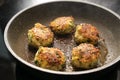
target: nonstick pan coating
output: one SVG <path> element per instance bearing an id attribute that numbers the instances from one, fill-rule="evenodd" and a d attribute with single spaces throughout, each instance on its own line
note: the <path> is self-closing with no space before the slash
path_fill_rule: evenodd
<path id="1" fill-rule="evenodd" d="M 6 45 L 8 49 L 14 57 L 24 64 L 25 64 L 28 66 L 41 71 L 49 72 L 49 73 L 73 75 L 78 74 L 83 74 L 90 73 L 94 72 L 99 71 L 108 67 L 114 64 L 120 60 L 120 35 L 119 37 L 120 31 L 120 17 L 115 13 L 110 10 L 98 5 L 92 3 L 84 2 L 61 1 L 59 2 L 52 2 L 38 5 L 24 10 L 15 15 L 9 22 L 6 27 L 4 37 Z M 61 16 L 73 16 L 75 19 L 75 24 L 84 23 L 89 23 L 97 27 L 97 28 L 100 32 L 100 36 L 104 39 L 105 39 L 105 43 L 108 50 L 108 55 L 105 57 L 107 58 L 104 65 L 100 67 L 88 70 L 72 72 L 67 72 L 53 71 L 40 68 L 32 64 L 33 59 L 35 54 L 35 51 L 30 51 L 28 46 L 27 37 L 27 31 L 33 27 L 36 22 L 39 22 L 47 26 L 49 25 L 50 21 L 51 21 L 55 18 Z M 53 46 L 63 49 L 65 49 L 67 53 L 67 51 L 71 50 L 72 42 L 71 38 L 70 37 L 68 41 L 67 39 L 65 44 L 63 44 L 58 41 L 54 41 L 55 45 Z M 67 44 L 67 48 L 66 46 Z"/>

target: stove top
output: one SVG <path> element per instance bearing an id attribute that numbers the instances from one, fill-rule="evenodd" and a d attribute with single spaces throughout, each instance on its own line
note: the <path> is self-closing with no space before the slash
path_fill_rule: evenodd
<path id="1" fill-rule="evenodd" d="M 41 79 L 41 76 L 39 76 L 39 77 L 32 74 L 31 73 L 33 72 L 28 72 L 30 71 L 25 69 L 27 68 L 24 68 L 18 64 L 20 63 L 15 59 L 13 57 L 9 52 L 6 47 L 4 43 L 4 30 L 7 23 L 10 19 L 13 16 L 18 12 L 23 9 L 27 7 L 29 7 L 40 3 L 41 2 L 43 1 L 41 0 L 0 0 L 0 46 L 1 44 L 0 51 L 0 80 L 28 80 L 28 79 L 31 80 L 36 80 Z M 117 63 L 114 67 L 113 66 L 111 71 L 111 67 L 107 72 L 106 70 L 106 73 L 96 77 L 97 80 L 120 80 L 120 62 L 118 62 L 118 65 Z M 112 10 L 118 14 L 120 15 L 120 0 L 111 0 L 113 1 L 107 0 L 85 0 L 83 1 L 87 1 L 99 4 L 104 6 Z M 94 78 L 94 77 L 92 78 L 83 78 L 81 79 L 88 80 L 93 80 Z M 51 80 L 53 80 L 52 78 Z M 71 80 L 73 80 L 72 78 Z"/>

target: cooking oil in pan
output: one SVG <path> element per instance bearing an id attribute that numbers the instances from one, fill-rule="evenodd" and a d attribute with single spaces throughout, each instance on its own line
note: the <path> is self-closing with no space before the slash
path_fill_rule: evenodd
<path id="1" fill-rule="evenodd" d="M 68 35 L 62 36 L 55 35 L 54 40 L 54 42 L 52 46 L 53 47 L 57 48 L 64 52 L 66 57 L 66 65 L 64 71 L 68 72 L 77 71 L 84 70 L 82 69 L 74 69 L 74 67 L 72 67 L 71 62 L 71 55 L 72 57 L 71 53 L 72 49 L 77 46 L 77 45 L 74 40 L 74 35 L 72 34 Z M 97 46 L 95 47 L 98 47 L 100 49 L 101 53 L 98 63 L 97 67 L 99 67 L 105 64 L 106 58 L 106 54 L 107 56 L 108 51 L 106 47 L 106 45 L 104 39 L 100 39 L 98 42 Z M 27 60 L 28 59 L 27 61 L 35 65 L 33 61 L 35 53 L 36 51 L 38 51 L 33 48 L 29 46 L 28 47 L 27 52 L 26 53 L 30 55 L 30 59 L 28 56 Z M 27 43 L 27 40 L 26 41 Z"/>
<path id="2" fill-rule="evenodd" d="M 70 72 L 75 70 L 79 71 L 80 70 L 84 70 L 82 69 L 74 69 L 71 64 L 71 55 L 72 57 L 71 53 L 72 49 L 77 46 L 77 45 L 74 40 L 74 35 L 70 34 L 71 35 L 61 36 L 55 36 L 54 41 L 53 47 L 59 48 L 61 50 L 65 53 L 66 57 L 66 64 L 65 71 Z M 108 52 L 106 46 L 104 39 L 100 39 L 98 42 L 97 46 L 95 46 L 99 48 L 101 53 L 98 63 L 97 67 L 99 67 L 103 65 L 104 65 L 104 64 L 106 60 L 106 56 Z"/>

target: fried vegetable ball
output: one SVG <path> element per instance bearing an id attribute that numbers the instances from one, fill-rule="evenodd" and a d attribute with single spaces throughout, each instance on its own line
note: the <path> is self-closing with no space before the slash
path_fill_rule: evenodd
<path id="1" fill-rule="evenodd" d="M 54 36 L 53 32 L 47 27 L 39 23 L 36 23 L 32 29 L 28 30 L 28 41 L 29 45 L 30 45 L 34 47 L 39 48 L 39 46 L 50 46 L 52 44 Z"/>
<path id="2" fill-rule="evenodd" d="M 98 43 L 99 37 L 99 33 L 96 27 L 92 26 L 91 24 L 83 23 L 79 25 L 77 25 L 74 37 L 75 38 L 75 42 L 78 44 L 83 43 L 89 43 L 94 44 L 94 45 Z"/>
<path id="3" fill-rule="evenodd" d="M 65 57 L 64 53 L 60 50 L 56 48 L 41 47 L 40 47 L 35 56 L 34 60 L 36 65 L 43 68 L 53 70 L 60 71 L 58 70 L 63 70 L 63 69 L 65 65 Z"/>
<path id="4" fill-rule="evenodd" d="M 97 67 L 98 62 L 100 53 L 100 50 L 97 48 L 92 45 L 94 44 L 83 43 L 78 46 L 73 48 L 72 53 L 72 65 L 76 68 L 84 69 L 88 69 L 92 68 Z"/>
<path id="5" fill-rule="evenodd" d="M 74 18 L 71 16 L 67 16 L 69 17 L 59 17 L 55 19 L 51 22 L 50 21 L 50 26 L 54 33 L 59 34 L 68 34 L 72 32 L 75 26 L 74 25 Z"/>

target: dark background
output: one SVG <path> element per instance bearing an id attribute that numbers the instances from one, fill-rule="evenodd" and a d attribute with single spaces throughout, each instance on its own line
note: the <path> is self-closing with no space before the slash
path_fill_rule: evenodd
<path id="1" fill-rule="evenodd" d="M 22 66 L 20 64 L 17 60 L 13 58 L 13 57 L 9 52 L 6 47 L 4 43 L 4 30 L 7 23 L 11 18 L 13 16 L 18 12 L 23 9 L 27 7 L 29 7 L 40 3 L 41 2 L 45 1 L 43 0 L 0 0 L 0 80 L 40 80 L 41 78 L 41 76 L 36 76 L 30 73 L 33 73 Z M 104 72 L 106 73 L 101 73 L 96 79 L 94 78 L 88 79 L 90 78 L 84 78 L 86 79 L 82 78 L 85 80 L 107 80 L 105 79 L 110 80 L 120 80 L 120 60 L 118 63 L 113 66 L 109 69 Z M 81 0 L 83 1 L 87 1 L 102 5 L 112 10 L 118 14 L 120 15 L 120 0 Z"/>

